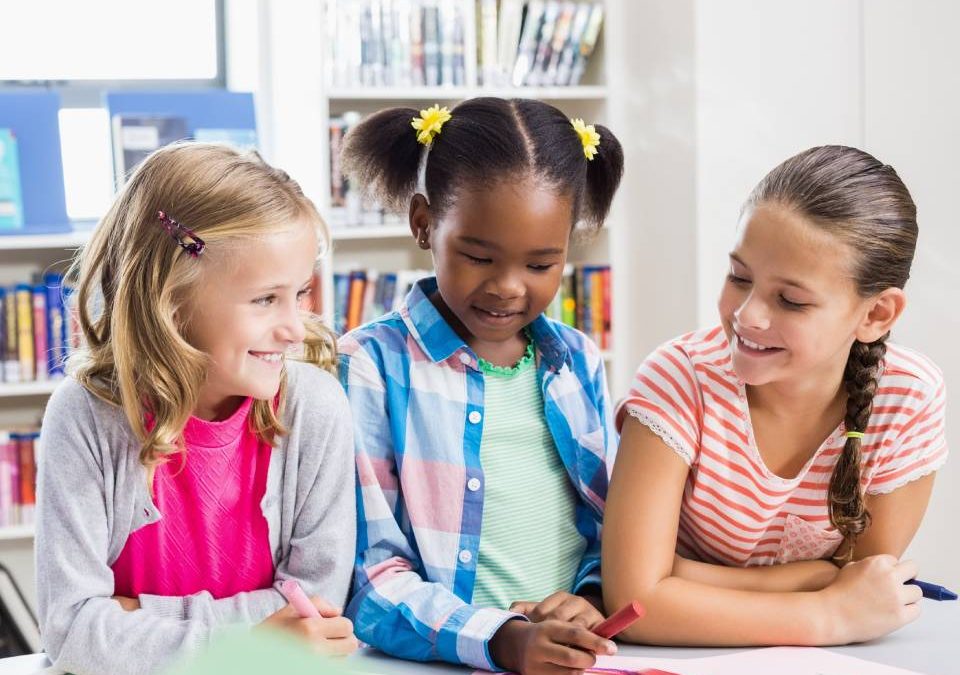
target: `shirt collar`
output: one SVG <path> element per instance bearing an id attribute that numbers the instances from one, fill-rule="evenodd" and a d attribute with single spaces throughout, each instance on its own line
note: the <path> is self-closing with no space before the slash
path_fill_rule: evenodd
<path id="1" fill-rule="evenodd" d="M 458 352 L 466 353 L 471 356 L 472 364 L 476 368 L 476 355 L 472 350 L 449 325 L 429 298 L 437 289 L 436 277 L 427 277 L 416 282 L 407 296 L 400 310 L 401 317 L 417 343 L 433 362 L 445 361 Z M 535 345 L 545 363 L 558 371 L 570 358 L 569 350 L 552 323 L 545 316 L 539 315 L 530 326 Z"/>

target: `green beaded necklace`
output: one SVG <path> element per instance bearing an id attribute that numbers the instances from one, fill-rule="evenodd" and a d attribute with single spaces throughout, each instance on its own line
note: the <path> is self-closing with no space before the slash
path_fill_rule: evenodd
<path id="1" fill-rule="evenodd" d="M 507 378 L 515 376 L 524 370 L 532 364 L 534 359 L 535 349 L 533 340 L 529 330 L 524 328 L 524 333 L 528 342 L 523 356 L 512 366 L 498 366 L 478 356 L 478 364 L 481 370 L 484 374 Z"/>

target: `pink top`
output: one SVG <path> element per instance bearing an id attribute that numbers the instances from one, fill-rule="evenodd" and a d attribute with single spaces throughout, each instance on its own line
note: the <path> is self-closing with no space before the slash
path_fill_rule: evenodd
<path id="1" fill-rule="evenodd" d="M 265 491 L 271 448 L 259 440 L 247 423 L 253 400 L 248 398 L 231 417 L 224 421 L 208 422 L 191 416 L 183 433 L 187 449 L 184 461 L 177 457 L 157 468 L 153 482 L 154 500 L 163 518 L 131 533 L 112 569 L 115 575 L 115 595 L 134 597 L 144 594 L 167 596 L 188 596 L 205 590 L 217 599 L 272 586 L 274 565 L 269 543 L 268 527 L 260 506 Z"/>

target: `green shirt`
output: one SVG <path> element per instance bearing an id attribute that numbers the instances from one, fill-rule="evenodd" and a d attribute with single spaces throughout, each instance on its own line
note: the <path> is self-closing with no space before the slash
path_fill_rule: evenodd
<path id="1" fill-rule="evenodd" d="M 491 367 L 484 362 L 485 416 L 480 449 L 480 459 L 484 474 L 484 500 L 477 570 L 472 605 L 505 609 L 515 600 L 540 601 L 557 590 L 570 591 L 587 543 L 576 528 L 576 493 L 562 463 L 545 420 L 543 398 L 531 350 L 513 369 Z"/>

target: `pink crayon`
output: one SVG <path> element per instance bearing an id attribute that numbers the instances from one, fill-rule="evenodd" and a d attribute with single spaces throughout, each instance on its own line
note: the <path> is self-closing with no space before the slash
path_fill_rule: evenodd
<path id="1" fill-rule="evenodd" d="M 281 584 L 281 592 L 302 618 L 320 618 L 321 616 L 318 610 L 305 594 L 296 580 L 288 579 Z"/>
<path id="2" fill-rule="evenodd" d="M 645 610 L 639 602 L 634 601 L 621 609 L 612 615 L 605 621 L 595 627 L 592 632 L 604 638 L 609 639 L 621 632 L 637 620 L 644 616 Z"/>

